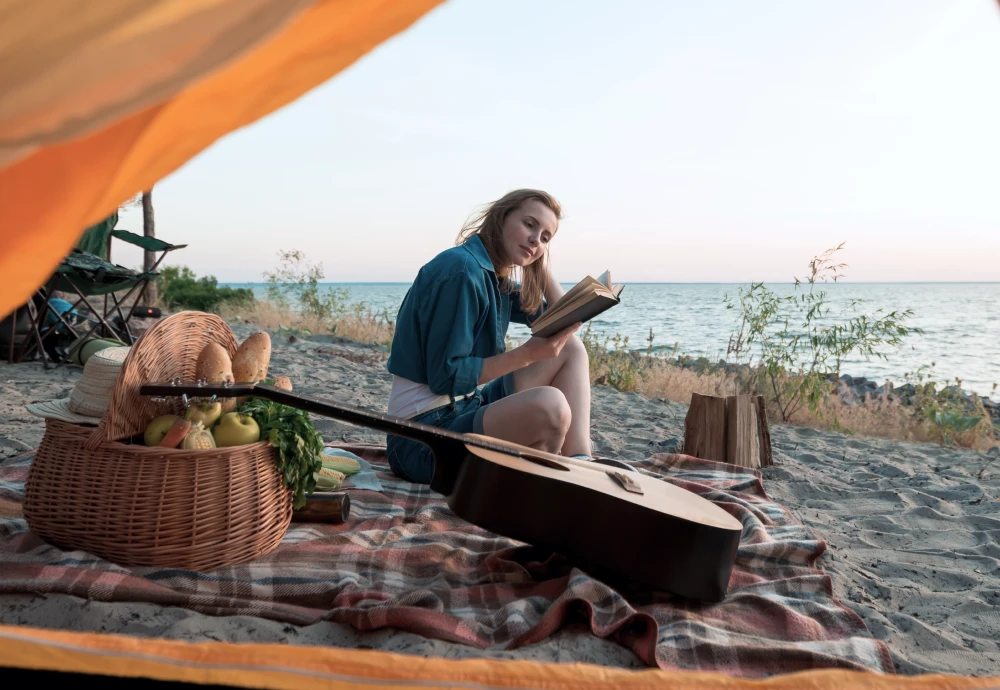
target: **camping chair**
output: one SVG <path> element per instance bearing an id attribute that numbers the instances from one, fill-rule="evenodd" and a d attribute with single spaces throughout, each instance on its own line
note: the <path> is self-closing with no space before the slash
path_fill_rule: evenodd
<path id="1" fill-rule="evenodd" d="M 21 362 L 37 348 L 47 369 L 49 356 L 58 357 L 54 349 L 45 347 L 45 338 L 69 334 L 75 339 L 65 356 L 59 358 L 57 366 L 70 359 L 76 351 L 100 329 L 104 336 L 116 338 L 129 345 L 136 341 L 129 327 L 129 321 L 137 313 L 134 308 L 125 313 L 122 307 L 133 295 L 139 293 L 158 275 L 156 269 L 169 252 L 183 248 L 188 245 L 173 245 L 156 238 L 143 236 L 124 230 L 114 230 L 118 220 L 117 210 L 113 215 L 87 229 L 71 253 L 64 258 L 51 279 L 35 293 L 42 301 L 35 299 L 25 305 L 31 315 L 30 331 L 15 361 Z M 158 255 L 149 271 L 138 272 L 110 262 L 111 244 L 113 237 Z M 76 301 L 68 310 L 59 310 L 52 305 L 53 294 L 58 291 L 76 295 Z M 11 325 L 12 334 L 17 320 L 16 310 Z M 121 291 L 127 291 L 123 298 L 117 297 Z M 13 345 L 9 353 L 13 361 Z"/>

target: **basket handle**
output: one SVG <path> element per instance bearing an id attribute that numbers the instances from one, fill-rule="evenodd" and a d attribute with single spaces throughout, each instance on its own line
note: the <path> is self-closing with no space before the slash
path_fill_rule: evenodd
<path id="1" fill-rule="evenodd" d="M 142 433 L 149 422 L 159 415 L 183 413 L 183 402 L 176 398 L 161 403 L 139 393 L 140 386 L 149 382 L 171 380 L 176 377 L 194 379 L 197 360 L 203 348 L 210 343 L 216 343 L 225 348 L 231 357 L 235 355 L 238 343 L 229 325 L 220 316 L 198 311 L 184 311 L 169 316 L 153 325 L 134 343 L 124 361 L 118 375 L 107 412 L 96 429 L 90 435 L 85 444 L 88 449 L 95 450 L 104 443 L 116 441 Z"/>

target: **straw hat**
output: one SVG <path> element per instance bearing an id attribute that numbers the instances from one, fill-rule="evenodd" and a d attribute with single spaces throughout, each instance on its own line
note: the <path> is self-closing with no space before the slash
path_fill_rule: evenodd
<path id="1" fill-rule="evenodd" d="M 131 348 L 125 346 L 107 348 L 94 353 L 87 361 L 80 379 L 76 383 L 69 398 L 47 401 L 26 405 L 27 411 L 37 416 L 61 420 L 69 423 L 98 425 L 106 412 L 115 386 L 120 368 Z"/>

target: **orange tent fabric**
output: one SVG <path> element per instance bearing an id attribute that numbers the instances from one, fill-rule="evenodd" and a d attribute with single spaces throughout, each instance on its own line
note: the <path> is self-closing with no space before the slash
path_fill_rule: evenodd
<path id="1" fill-rule="evenodd" d="M 377 651 L 266 644 L 190 643 L 105 634 L 79 633 L 0 625 L 0 667 L 87 673 L 193 683 L 288 690 L 307 688 L 351 689 L 420 688 L 546 688 L 550 690 L 587 690 L 593 688 L 615 688 L 623 690 L 682 687 L 698 690 L 838 690 L 845 688 L 864 690 L 934 690 L 998 687 L 1000 677 L 978 678 L 938 674 L 908 677 L 833 670 L 799 672 L 758 680 L 739 679 L 716 673 L 621 670 L 586 664 L 545 663 L 515 660 L 446 660 Z"/>
<path id="2" fill-rule="evenodd" d="M 0 274 L 5 288 L 0 292 L 0 318 L 7 315 L 49 277 L 86 227 L 110 214 L 119 204 L 168 175 L 219 138 L 282 107 L 338 73 L 385 40 L 407 28 L 443 0 L 102 0 L 98 2 L 8 0 L 0 8 L 0 149 Z"/>

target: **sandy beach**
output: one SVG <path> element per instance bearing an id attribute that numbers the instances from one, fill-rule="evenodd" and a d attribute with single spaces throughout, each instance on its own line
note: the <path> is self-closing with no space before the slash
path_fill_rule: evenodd
<path id="1" fill-rule="evenodd" d="M 836 433 L 776 425 L 771 430 L 776 465 L 763 471 L 765 490 L 829 545 L 817 564 L 832 577 L 835 598 L 860 615 L 874 636 L 889 645 L 899 674 L 941 673 L 988 675 L 1000 673 L 1000 463 L 988 454 L 931 445 L 853 438 Z M 0 595 L 0 623 L 191 640 L 247 641 L 368 648 L 454 658 L 485 656 L 553 661 L 581 661 L 625 668 L 644 668 L 644 664 L 626 648 L 569 627 L 541 643 L 510 651 L 481 650 L 395 631 L 363 633 L 343 625 L 328 623 L 299 627 L 251 617 L 212 617 L 182 609 L 140 604 L 90 602 L 63 595 Z M 381 349 L 326 335 L 289 342 L 272 334 L 271 372 L 289 376 L 297 391 L 374 409 L 384 409 L 391 382 Z M 592 436 L 597 454 L 633 459 L 675 449 L 682 437 L 686 406 L 599 386 L 593 390 Z M 27 402 L 68 396 L 81 370 L 77 366 L 45 371 L 38 361 L 19 365 L 0 364 L 0 459 L 39 446 L 44 423 L 24 410 Z M 385 442 L 382 434 L 317 416 L 315 425 L 327 441 Z M 255 330 L 239 324 L 233 328 L 240 341 Z"/>

